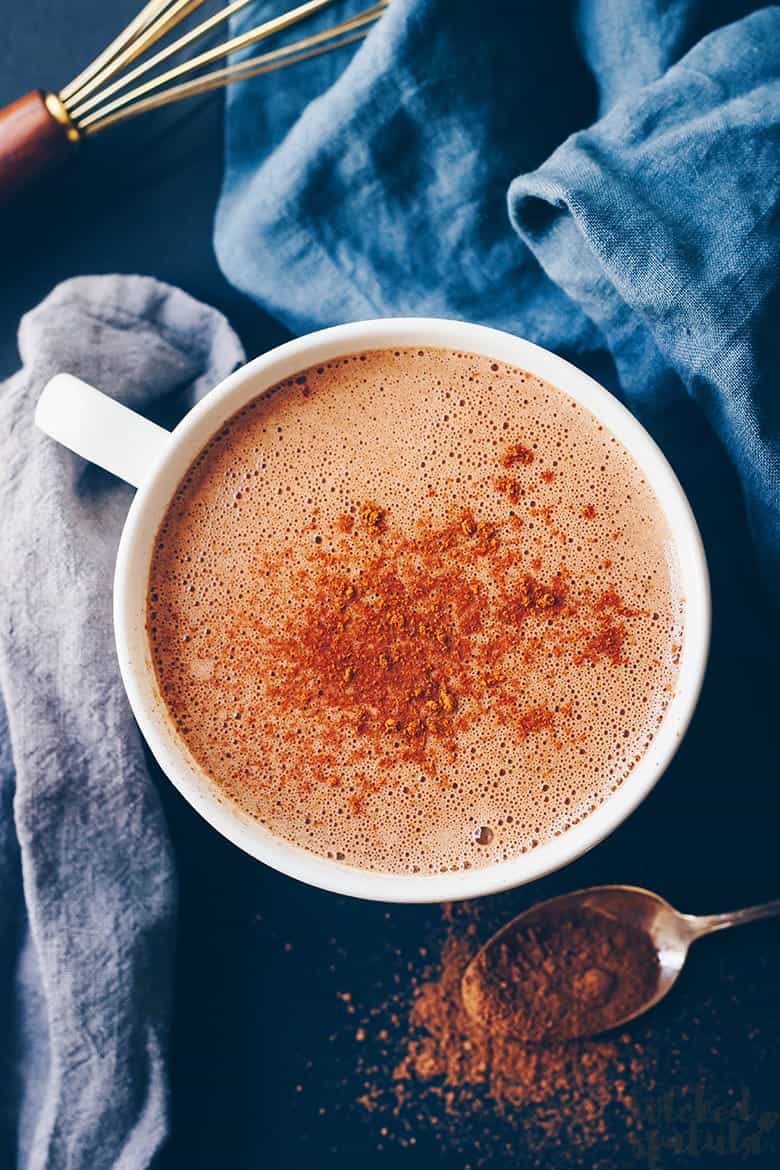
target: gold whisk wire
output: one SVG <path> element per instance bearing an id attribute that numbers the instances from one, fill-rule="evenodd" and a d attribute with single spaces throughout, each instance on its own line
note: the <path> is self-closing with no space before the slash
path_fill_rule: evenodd
<path id="1" fill-rule="evenodd" d="M 152 21 L 170 5 L 170 0 L 150 0 L 137 15 L 105 49 L 69 83 L 60 92 L 60 97 L 65 102 L 75 96 L 92 78 L 117 57 L 122 50 L 147 30 Z M 148 47 L 151 42 L 146 42 Z"/>
<path id="2" fill-rule="evenodd" d="M 209 33 L 214 28 L 248 5 L 252 0 L 235 0 L 128 72 L 122 74 L 117 80 L 94 92 L 119 71 L 153 46 L 161 37 L 204 2 L 204 0 L 174 0 L 169 12 L 164 12 L 136 41 L 132 41 L 111 61 L 95 74 L 70 97 L 62 100 L 76 122 L 81 115 L 101 101 Z M 306 0 L 306 2 L 289 11 L 269 20 L 213 49 L 203 52 L 184 64 L 182 68 L 196 68 L 289 27 L 331 4 L 334 0 Z"/>
<path id="3" fill-rule="evenodd" d="M 146 0 L 139 12 L 93 61 L 58 92 L 35 88 L 0 110 L 0 208 L 16 197 L 20 192 L 74 155 L 78 142 L 123 120 L 238 81 L 283 68 L 338 49 L 363 38 L 393 0 L 368 0 L 370 7 L 323 30 L 278 47 L 208 70 L 213 64 L 292 27 L 325 9 L 336 0 L 298 0 L 296 6 L 215 45 L 210 33 L 249 5 L 253 0 L 230 0 L 207 18 L 194 21 L 178 34 L 173 31 L 205 4 L 207 0 Z M 185 51 L 206 37 L 205 46 L 188 59 Z"/>
<path id="4" fill-rule="evenodd" d="M 168 84 L 193 67 L 192 63 L 169 71 L 120 96 L 96 110 L 78 118 L 78 126 L 84 134 L 91 135 L 118 122 L 144 112 L 222 87 L 234 81 L 244 80 L 304 61 L 363 38 L 369 30 L 365 27 L 375 22 L 391 0 L 379 0 L 379 2 L 363 12 L 330 28 L 287 45 L 222 68 L 176 85 Z M 168 85 L 162 93 L 152 94 L 154 90 Z"/>

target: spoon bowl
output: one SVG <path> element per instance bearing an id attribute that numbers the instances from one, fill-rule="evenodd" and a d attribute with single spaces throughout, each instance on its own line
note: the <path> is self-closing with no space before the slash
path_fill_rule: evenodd
<path id="1" fill-rule="evenodd" d="M 537 904 L 505 925 L 486 942 L 467 967 L 462 980 L 463 1001 L 468 1011 L 475 1017 L 482 1001 L 478 989 L 492 968 L 496 969 L 500 958 L 506 964 L 507 944 L 514 938 L 534 938 L 542 928 L 554 943 L 556 929 L 579 919 L 593 920 L 592 915 L 603 917 L 606 930 L 612 922 L 616 933 L 621 928 L 648 939 L 657 957 L 657 976 L 652 987 L 641 987 L 632 1001 L 623 1003 L 607 1023 L 593 1029 L 565 1020 L 560 1038 L 570 1039 L 616 1028 L 643 1014 L 667 995 L 678 978 L 692 942 L 709 932 L 780 914 L 780 900 L 720 915 L 696 916 L 680 913 L 654 892 L 631 886 L 613 885 L 589 888 L 553 898 Z M 549 943 L 546 963 L 555 962 L 555 954 Z M 553 1028 L 548 1039 L 557 1039 Z"/>

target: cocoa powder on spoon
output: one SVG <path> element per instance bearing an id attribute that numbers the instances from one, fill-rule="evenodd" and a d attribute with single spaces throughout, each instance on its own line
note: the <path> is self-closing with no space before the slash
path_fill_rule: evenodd
<path id="1" fill-rule="evenodd" d="M 463 1002 L 473 1021 L 490 1029 L 505 1031 L 525 1043 L 552 1043 L 606 1031 L 651 996 L 658 981 L 659 964 L 655 947 L 645 931 L 584 906 L 565 915 L 540 913 L 530 923 L 523 920 L 511 924 L 483 948 L 465 971 L 462 983 Z"/>

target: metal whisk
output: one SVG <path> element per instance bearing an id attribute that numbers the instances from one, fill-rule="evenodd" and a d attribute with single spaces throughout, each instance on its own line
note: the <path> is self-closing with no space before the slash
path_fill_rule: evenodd
<path id="1" fill-rule="evenodd" d="M 236 0 L 172 40 L 168 36 L 206 0 L 149 0 L 130 24 L 76 77 L 58 93 L 34 90 L 0 112 L 0 204 L 7 201 L 29 183 L 68 157 L 81 141 L 125 119 L 242 80 L 295 64 L 363 38 L 391 1 L 379 0 L 367 9 L 324 30 L 235 63 L 208 71 L 208 67 L 236 52 L 283 31 L 332 4 L 335 0 L 309 0 L 224 42 L 163 69 L 164 64 L 196 44 L 253 0 Z"/>

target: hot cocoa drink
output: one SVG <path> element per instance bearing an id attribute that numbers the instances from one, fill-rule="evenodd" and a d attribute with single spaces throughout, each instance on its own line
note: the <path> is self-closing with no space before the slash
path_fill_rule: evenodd
<path id="1" fill-rule="evenodd" d="M 434 349 L 361 352 L 302 372 L 254 400 L 225 424 L 191 466 L 161 526 L 149 578 L 148 630 L 161 696 L 190 754 L 224 796 L 278 836 L 313 852 L 362 868 L 397 873 L 432 873 L 482 866 L 527 852 L 578 823 L 625 783 L 651 742 L 675 688 L 683 625 L 674 550 L 663 512 L 633 458 L 597 419 L 555 387 L 519 369 L 477 355 Z"/>

